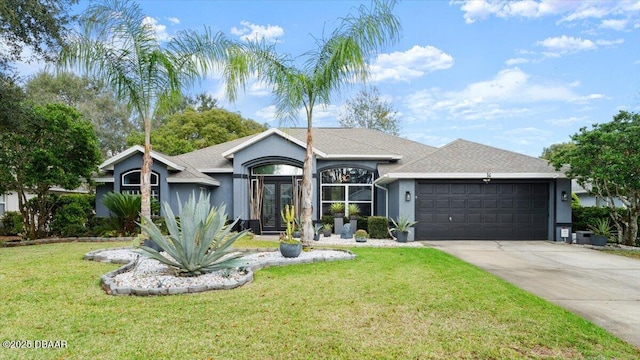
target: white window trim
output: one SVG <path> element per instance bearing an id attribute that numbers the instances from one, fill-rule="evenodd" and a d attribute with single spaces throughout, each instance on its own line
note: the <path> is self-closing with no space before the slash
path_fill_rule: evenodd
<path id="1" fill-rule="evenodd" d="M 122 174 L 121 175 L 121 186 L 141 186 L 141 183 L 133 184 L 129 183 L 125 183 L 124 179 L 127 176 L 134 173 L 140 173 L 140 179 L 142 179 L 142 177 L 141 170 L 136 170 L 134 169 Z M 151 173 L 151 186 L 158 186 L 159 184 L 159 177 L 156 173 L 152 172 Z M 155 182 L 153 182 L 153 181 L 155 177 Z"/>

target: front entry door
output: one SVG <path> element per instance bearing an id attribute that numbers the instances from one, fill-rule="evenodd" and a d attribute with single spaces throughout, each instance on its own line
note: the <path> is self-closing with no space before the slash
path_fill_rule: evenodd
<path id="1" fill-rule="evenodd" d="M 262 228 L 264 232 L 269 232 L 284 231 L 286 224 L 284 224 L 281 218 L 281 210 L 284 209 L 285 205 L 293 205 L 293 187 L 291 178 L 284 180 L 270 179 L 266 178 L 264 185 L 263 205 L 262 214 Z"/>

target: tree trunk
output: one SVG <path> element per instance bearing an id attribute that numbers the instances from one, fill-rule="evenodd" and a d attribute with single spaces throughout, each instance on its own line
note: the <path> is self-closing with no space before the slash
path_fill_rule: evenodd
<path id="1" fill-rule="evenodd" d="M 304 164 L 303 167 L 302 186 L 302 234 L 301 238 L 304 247 L 310 247 L 313 239 L 314 232 L 313 229 L 313 223 L 312 184 L 313 156 L 313 140 L 311 123 L 311 114 L 308 114 L 307 140 Z"/>
<path id="2" fill-rule="evenodd" d="M 625 239 L 625 245 L 634 246 L 635 246 L 637 235 L 638 237 L 638 214 L 634 212 L 631 212 L 629 216 L 630 216 L 629 226 L 627 231 L 628 235 Z"/>
<path id="3" fill-rule="evenodd" d="M 150 203 L 151 193 L 151 183 L 150 185 L 152 163 L 150 138 L 151 122 L 149 116 L 146 116 L 144 120 L 145 142 L 143 160 L 143 164 L 141 170 L 141 222 L 144 222 L 145 217 L 150 217 L 151 215 Z M 142 229 L 141 236 L 141 242 L 148 238 L 148 234 Z"/>

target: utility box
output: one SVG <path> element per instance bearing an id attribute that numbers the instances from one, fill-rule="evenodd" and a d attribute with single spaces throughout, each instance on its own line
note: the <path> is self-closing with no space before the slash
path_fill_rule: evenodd
<path id="1" fill-rule="evenodd" d="M 576 244 L 591 244 L 591 237 L 594 233 L 590 231 L 576 231 Z"/>

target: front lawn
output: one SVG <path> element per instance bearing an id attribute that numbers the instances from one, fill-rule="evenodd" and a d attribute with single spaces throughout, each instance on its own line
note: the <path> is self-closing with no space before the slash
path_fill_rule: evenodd
<path id="1" fill-rule="evenodd" d="M 0 249 L 0 339 L 5 340 L 66 340 L 66 349 L 0 349 L 0 358 L 77 359 L 301 359 L 324 358 L 338 359 L 457 358 L 490 359 L 536 358 L 602 358 L 631 359 L 640 357 L 639 351 L 583 319 L 437 250 L 425 248 L 399 248 L 389 249 L 353 248 L 357 260 L 307 264 L 259 270 L 252 283 L 231 291 L 219 291 L 190 295 L 155 297 L 118 297 L 106 295 L 99 286 L 99 277 L 119 265 L 83 261 L 82 257 L 87 251 L 108 247 L 121 247 L 122 243 L 66 243 Z M 244 241 L 244 246 L 253 245 L 253 241 Z"/>

